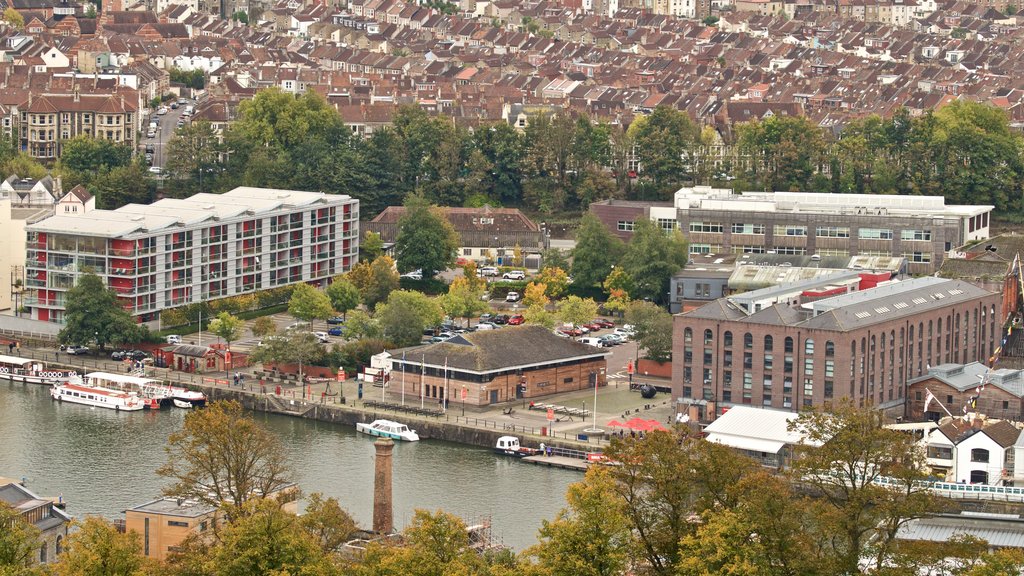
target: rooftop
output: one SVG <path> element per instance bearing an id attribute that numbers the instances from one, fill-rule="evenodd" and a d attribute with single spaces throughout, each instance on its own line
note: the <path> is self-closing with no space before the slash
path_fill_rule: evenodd
<path id="1" fill-rule="evenodd" d="M 762 452 L 776 453 L 787 444 L 798 444 L 803 442 L 803 435 L 797 431 L 790 431 L 788 426 L 800 416 L 792 411 L 781 411 L 738 405 L 731 408 L 704 429 L 708 440 L 740 449 Z"/>
<path id="2" fill-rule="evenodd" d="M 126 512 L 133 512 L 193 518 L 205 516 L 216 511 L 215 507 L 194 500 L 182 499 L 178 499 L 166 497 L 157 499 L 132 508 Z"/>

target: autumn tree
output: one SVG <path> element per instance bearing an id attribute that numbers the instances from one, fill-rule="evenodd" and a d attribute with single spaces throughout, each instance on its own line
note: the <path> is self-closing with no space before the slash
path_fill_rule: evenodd
<path id="1" fill-rule="evenodd" d="M 547 294 L 547 286 L 543 283 L 535 281 L 531 281 L 525 287 L 522 300 L 522 304 L 527 307 L 539 306 L 544 309 L 549 303 L 550 299 Z"/>
<path id="2" fill-rule="evenodd" d="M 229 518 L 236 518 L 241 514 L 246 503 L 286 488 L 291 484 L 292 473 L 287 463 L 287 454 L 280 439 L 255 421 L 236 401 L 219 401 L 211 404 L 206 410 L 188 412 L 181 430 L 170 434 L 165 451 L 169 459 L 156 473 L 172 482 L 163 491 L 168 496 L 193 499 L 211 506 L 225 509 Z"/>
<path id="3" fill-rule="evenodd" d="M 389 294 L 399 287 L 399 275 L 395 269 L 394 260 L 386 255 L 382 255 L 370 262 L 362 261 L 355 265 L 352 270 L 344 275 L 346 279 L 355 285 L 362 297 L 363 304 L 371 309 L 378 303 L 386 300 Z"/>
<path id="4" fill-rule="evenodd" d="M 9 7 L 4 10 L 3 19 L 6 23 L 19 30 L 25 27 L 24 17 L 13 7 Z"/>
<path id="5" fill-rule="evenodd" d="M 272 318 L 266 316 L 262 316 L 254 320 L 250 330 L 254 337 L 261 338 L 272 335 L 276 332 L 276 326 Z"/>
<path id="6" fill-rule="evenodd" d="M 401 574 L 429 576 L 434 575 L 485 574 L 486 563 L 485 558 L 471 548 L 465 523 L 456 516 L 440 511 L 433 513 L 423 510 L 416 510 L 410 523 L 403 533 L 404 545 L 394 546 L 374 544 L 368 548 L 361 564 L 354 573 L 358 576 Z"/>
<path id="7" fill-rule="evenodd" d="M 447 315 L 453 318 L 465 318 L 467 327 L 471 318 L 476 317 L 489 309 L 488 303 L 482 300 L 483 290 L 479 289 L 474 290 L 466 276 L 455 278 L 449 286 L 449 290 L 441 299 L 441 307 Z"/>
<path id="8" fill-rule="evenodd" d="M 259 362 L 265 365 L 281 363 L 286 364 L 298 364 L 298 375 L 300 383 L 304 381 L 303 366 L 323 356 L 324 350 L 318 338 L 307 330 L 291 329 L 280 335 L 264 339 L 258 347 L 254 348 L 250 354 L 250 359 L 255 362 Z"/>
<path id="9" fill-rule="evenodd" d="M 313 493 L 308 496 L 304 514 L 299 519 L 300 526 L 317 542 L 324 553 L 336 553 L 357 529 L 355 522 L 349 513 L 342 508 L 337 499 L 333 497 L 325 498 L 319 493 Z"/>
<path id="10" fill-rule="evenodd" d="M 423 333 L 426 328 L 439 325 L 443 319 L 442 309 L 437 299 L 429 297 L 420 292 L 404 290 L 398 290 L 391 293 L 387 301 L 377 305 L 375 315 L 385 338 L 393 342 L 398 346 L 411 346 L 419 343 Z"/>
<path id="11" fill-rule="evenodd" d="M 545 295 L 554 301 L 564 296 L 568 289 L 569 282 L 567 273 L 560 268 L 546 267 L 541 270 L 534 282 L 545 285 Z"/>
<path id="12" fill-rule="evenodd" d="M 575 328 L 588 323 L 592 321 L 597 315 L 598 306 L 594 300 L 589 298 L 584 299 L 574 295 L 570 296 L 558 304 L 558 317 L 564 322 L 571 325 Z"/>
<path id="13" fill-rule="evenodd" d="M 52 568 L 53 576 L 142 576 L 149 573 L 149 562 L 143 555 L 142 537 L 138 532 L 132 531 L 121 533 L 114 525 L 99 517 L 90 516 L 76 524 L 77 530 L 71 532 L 64 542 L 64 550 Z"/>
<path id="14" fill-rule="evenodd" d="M 0 504 L 0 526 L 5 527 L 0 532 L 0 574 L 18 576 L 27 573 L 27 569 L 32 563 L 39 548 L 39 530 L 32 524 L 26 521 L 20 513 L 5 502 Z"/>

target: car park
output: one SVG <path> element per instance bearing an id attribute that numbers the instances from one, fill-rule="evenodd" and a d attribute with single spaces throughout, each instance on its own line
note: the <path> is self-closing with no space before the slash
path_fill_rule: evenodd
<path id="1" fill-rule="evenodd" d="M 595 332 L 604 328 L 600 325 L 596 323 L 590 323 L 588 324 L 584 324 L 583 326 L 592 332 Z"/>
<path id="2" fill-rule="evenodd" d="M 624 341 L 622 337 L 618 335 L 613 333 L 614 334 L 608 334 L 600 337 L 601 345 L 605 347 L 610 347 L 618 345 L 623 343 Z"/>
<path id="3" fill-rule="evenodd" d="M 516 302 L 520 299 L 519 293 L 514 291 L 511 291 L 507 293 L 506 298 L 506 302 Z"/>
<path id="4" fill-rule="evenodd" d="M 525 273 L 521 270 L 510 270 L 512 271 L 505 272 L 502 276 L 504 279 L 515 280 L 521 280 L 525 279 Z"/>
<path id="5" fill-rule="evenodd" d="M 499 274 L 499 270 L 495 267 L 491 266 L 485 266 L 480 268 L 477 272 L 478 276 L 485 277 L 495 277 Z"/>
<path id="6" fill-rule="evenodd" d="M 85 355 L 89 354 L 90 350 L 87 346 L 79 345 L 71 345 L 64 350 L 70 355 Z"/>
<path id="7" fill-rule="evenodd" d="M 337 327 L 332 327 L 328 329 L 327 334 L 331 336 L 342 336 L 343 334 L 344 329 L 341 327 L 339 327 L 335 326 Z"/>

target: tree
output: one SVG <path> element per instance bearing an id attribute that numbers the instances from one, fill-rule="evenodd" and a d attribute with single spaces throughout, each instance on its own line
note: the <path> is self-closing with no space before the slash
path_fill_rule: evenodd
<path id="1" fill-rule="evenodd" d="M 456 252 L 461 242 L 457 234 L 440 209 L 430 206 L 422 196 L 415 195 L 406 200 L 405 212 L 398 222 L 399 229 L 395 245 L 399 273 L 405 273 L 420 269 L 425 279 L 432 278 L 440 271 L 450 268 L 454 264 Z"/>
<path id="2" fill-rule="evenodd" d="M 179 83 L 196 90 L 202 90 L 205 86 L 205 74 L 203 70 L 199 68 L 188 70 L 180 69 L 182 68 L 173 67 L 168 70 L 171 82 Z"/>
<path id="3" fill-rule="evenodd" d="M 566 497 L 568 508 L 560 512 L 553 521 L 544 520 L 539 533 L 540 543 L 529 550 L 528 554 L 536 556 L 548 575 L 555 576 L 617 576 L 627 572 L 632 545 L 632 536 L 621 502 L 617 497 L 615 482 L 607 468 L 598 466 L 588 469 L 586 481 L 571 484 Z"/>
<path id="4" fill-rule="evenodd" d="M 86 187 L 95 195 L 98 208 L 109 210 L 116 209 L 131 203 L 144 204 L 150 203 L 152 199 L 152 182 L 146 167 L 139 161 L 130 163 L 129 165 L 111 168 L 101 167 L 90 180 Z"/>
<path id="5" fill-rule="evenodd" d="M 528 307 L 539 306 L 544 309 L 549 304 L 550 300 L 547 294 L 547 285 L 536 281 L 531 281 L 525 286 L 522 302 L 524 306 Z"/>
<path id="6" fill-rule="evenodd" d="M 244 329 L 244 321 L 226 311 L 221 311 L 215 319 L 211 320 L 208 325 L 208 330 L 226 342 L 228 353 L 230 356 L 231 343 L 239 339 Z M 231 367 L 230 361 L 225 367 L 226 371 L 230 371 Z"/>
<path id="7" fill-rule="evenodd" d="M 326 294 L 329 299 L 334 310 L 343 314 L 346 319 L 348 311 L 357 308 L 361 300 L 361 295 L 357 287 L 343 276 L 340 276 L 333 279 L 332 283 L 325 290 Z"/>
<path id="8" fill-rule="evenodd" d="M 86 18 L 91 19 L 95 19 L 97 15 L 96 10 L 96 6 L 92 3 L 88 3 L 86 6 L 85 11 L 83 15 Z"/>
<path id="9" fill-rule="evenodd" d="M 541 261 L 545 267 L 560 268 L 564 270 L 570 270 L 570 263 L 566 256 L 566 252 L 558 248 L 550 248 L 542 251 L 541 254 Z"/>
<path id="10" fill-rule="evenodd" d="M 360 245 L 360 260 L 372 261 L 383 254 L 384 247 L 381 235 L 372 231 L 366 230 L 363 240 Z"/>
<path id="11" fill-rule="evenodd" d="M 23 29 L 25 25 L 24 17 L 15 9 L 12 6 L 5 9 L 3 16 L 3 20 L 13 27 L 19 30 Z"/>
<path id="12" fill-rule="evenodd" d="M 476 317 L 489 309 L 489 304 L 481 299 L 484 292 L 481 288 L 474 290 L 466 276 L 454 278 L 447 293 L 441 299 L 441 307 L 447 315 L 453 318 L 465 318 L 468 328 L 470 319 Z"/>
<path id="13" fill-rule="evenodd" d="M 96 170 L 103 166 L 110 168 L 126 166 L 131 163 L 133 151 L 128 145 L 117 143 L 111 140 L 94 138 L 86 135 L 80 135 L 66 141 L 62 144 L 61 165 L 63 169 L 79 173 L 88 173 Z"/>
<path id="14" fill-rule="evenodd" d="M 815 122 L 803 116 L 773 116 L 762 121 L 753 121 L 737 125 L 737 146 L 742 153 L 753 159 L 751 180 L 759 184 L 758 189 L 779 190 L 805 190 L 811 188 L 812 179 L 824 163 L 823 152 L 826 148 L 823 133 Z"/>
<path id="15" fill-rule="evenodd" d="M 357 340 L 381 338 L 383 334 L 379 322 L 363 310 L 354 310 L 347 319 L 345 329 L 345 333 L 346 337 Z"/>
<path id="16" fill-rule="evenodd" d="M 572 272 L 575 284 L 585 287 L 592 287 L 600 284 L 607 276 L 624 252 L 624 246 L 621 240 L 614 236 L 596 216 L 589 212 L 583 216 L 577 235 L 577 243 L 572 252 L 573 261 Z"/>
<path id="17" fill-rule="evenodd" d="M 570 324 L 575 328 L 592 321 L 597 315 L 598 306 L 594 300 L 590 298 L 584 299 L 571 294 L 568 298 L 559 303 L 558 308 L 558 316 L 564 322 Z"/>
<path id="18" fill-rule="evenodd" d="M 276 332 L 276 325 L 271 317 L 263 316 L 256 319 L 253 323 L 250 330 L 253 336 L 259 338 L 263 338 L 271 335 Z"/>
<path id="19" fill-rule="evenodd" d="M 340 505 L 337 499 L 332 497 L 324 499 L 320 493 L 313 493 L 308 497 L 305 512 L 299 521 L 302 528 L 317 542 L 324 553 L 333 553 L 338 551 L 341 547 L 357 529 L 354 519 Z"/>
<path id="20" fill-rule="evenodd" d="M 404 290 L 397 290 L 390 294 L 386 303 L 377 304 L 375 316 L 381 327 L 384 337 L 400 347 L 411 346 L 419 343 L 425 328 L 439 325 L 444 318 L 438 301 L 419 292 Z"/>
<path id="21" fill-rule="evenodd" d="M 621 268 L 613 268 L 609 275 L 604 281 L 602 285 L 606 293 L 610 295 L 617 291 L 623 292 L 627 295 L 635 291 L 635 286 L 632 278 L 625 270 Z"/>
<path id="22" fill-rule="evenodd" d="M 636 292 L 630 295 L 635 299 L 647 298 L 655 302 L 666 302 L 671 276 L 685 265 L 688 257 L 687 243 L 678 229 L 668 236 L 659 225 L 647 219 L 641 219 L 635 223 L 634 234 L 620 263 L 621 269 L 633 279 Z"/>
<path id="23" fill-rule="evenodd" d="M 487 291 L 487 280 L 484 278 L 478 275 L 476 262 L 472 260 L 466 260 L 465 263 L 460 266 L 463 273 L 462 277 L 467 281 L 470 290 L 479 292 L 481 295 Z"/>
<path id="24" fill-rule="evenodd" d="M 39 530 L 33 525 L 25 520 L 19 512 L 4 502 L 0 504 L 0 526 L 5 527 L 0 532 L 0 574 L 11 574 L 16 576 L 22 574 L 21 569 L 25 569 L 32 564 L 39 546 Z"/>
<path id="25" fill-rule="evenodd" d="M 417 509 L 410 523 L 403 533 L 404 545 L 399 547 L 374 545 L 368 549 L 358 574 L 362 575 L 407 574 L 411 576 L 421 576 L 469 574 L 484 574 L 484 559 L 472 549 L 464 522 L 456 516 L 440 511 L 433 513 Z"/>
<path id="26" fill-rule="evenodd" d="M 539 325 L 549 329 L 553 329 L 558 320 L 554 313 L 546 309 L 546 307 L 538 304 L 533 304 L 526 309 L 523 314 L 525 322 L 532 325 Z"/>
<path id="27" fill-rule="evenodd" d="M 922 453 L 912 436 L 882 426 L 882 414 L 871 406 L 857 407 L 842 402 L 828 411 L 803 412 L 789 427 L 804 434 L 806 443 L 797 447 L 792 467 L 793 474 L 820 495 L 824 510 L 818 515 L 823 541 L 829 543 L 828 555 L 834 560 L 833 573 L 857 573 L 862 559 L 871 558 L 874 566 L 887 566 L 896 549 L 896 536 L 902 526 L 936 508 L 938 498 L 918 483 L 925 478 Z M 874 483 L 881 475 L 890 478 L 888 486 L 881 486 Z"/>
<path id="28" fill-rule="evenodd" d="M 13 175 L 17 175 L 25 178 L 40 179 L 44 177 L 48 174 L 48 170 L 36 159 L 23 152 L 19 152 L 4 161 L 4 173 Z"/>
<path id="29" fill-rule="evenodd" d="M 147 573 L 148 561 L 143 555 L 141 535 L 133 531 L 121 533 L 111 524 L 102 518 L 91 516 L 77 524 L 77 530 L 70 533 L 64 544 L 65 548 L 58 561 L 53 567 L 53 575 L 58 576 L 140 576 Z"/>
<path id="30" fill-rule="evenodd" d="M 297 363 L 299 367 L 299 381 L 304 383 L 303 366 L 322 356 L 324 351 L 319 340 L 309 331 L 292 329 L 286 331 L 283 335 L 271 337 L 262 341 L 262 345 L 255 348 L 250 355 L 250 359 L 264 364 L 285 363 Z"/>
<path id="31" fill-rule="evenodd" d="M 200 121 L 187 124 L 177 130 L 168 145 L 166 166 L 176 193 L 182 197 L 190 196 L 200 192 L 205 192 L 214 188 L 216 174 L 220 173 L 219 166 L 219 152 L 218 137 L 210 122 Z"/>
<path id="32" fill-rule="evenodd" d="M 619 289 L 612 289 L 607 300 L 603 305 L 604 309 L 614 314 L 623 315 L 628 308 L 630 301 L 629 295 L 625 290 Z"/>
<path id="33" fill-rule="evenodd" d="M 639 347 L 646 350 L 646 357 L 657 362 L 667 362 L 671 360 L 672 350 L 672 334 L 673 320 L 671 314 L 662 308 L 650 302 L 637 301 L 632 303 L 626 311 L 626 321 L 634 326 Z"/>
<path id="34" fill-rule="evenodd" d="M 565 271 L 560 268 L 546 267 L 539 272 L 536 283 L 545 285 L 545 294 L 553 300 L 559 299 L 567 292 L 569 283 L 568 276 Z"/>
<path id="35" fill-rule="evenodd" d="M 167 463 L 157 470 L 157 474 L 173 482 L 164 489 L 165 495 L 194 499 L 214 507 L 224 508 L 229 519 L 239 517 L 246 502 L 265 497 L 288 487 L 291 483 L 291 471 L 287 463 L 287 454 L 280 439 L 251 418 L 236 401 L 217 401 L 204 410 L 189 412 L 180 431 L 172 433 L 165 448 L 168 458 Z"/>
<path id="36" fill-rule="evenodd" d="M 695 165 L 693 161 L 699 135 L 699 131 L 686 112 L 659 105 L 649 116 L 637 118 L 630 126 L 629 131 L 636 146 L 637 155 L 640 161 L 640 175 L 652 187 L 658 198 L 662 198 L 678 189 Z"/>
<path id="37" fill-rule="evenodd" d="M 399 274 L 395 271 L 394 260 L 384 254 L 370 262 L 363 261 L 355 265 L 345 276 L 359 291 L 364 305 L 371 309 L 378 303 L 386 300 L 391 292 L 399 288 Z"/>
<path id="38" fill-rule="evenodd" d="M 138 339 L 139 330 L 137 325 L 118 299 L 116 292 L 104 286 L 100 277 L 89 271 L 85 271 L 67 294 L 65 316 L 65 325 L 58 334 L 59 342 L 66 345 L 91 343 L 95 341 L 102 351 L 107 343 L 116 344 L 134 342 Z"/>
<path id="39" fill-rule="evenodd" d="M 232 14 L 232 20 L 239 22 L 243 24 L 248 24 L 249 20 L 248 14 L 244 11 L 237 11 Z"/>
<path id="40" fill-rule="evenodd" d="M 329 297 L 323 292 L 308 284 L 300 283 L 295 286 L 288 307 L 288 312 L 294 317 L 302 321 L 311 323 L 316 320 L 327 320 L 333 313 L 332 303 Z"/>

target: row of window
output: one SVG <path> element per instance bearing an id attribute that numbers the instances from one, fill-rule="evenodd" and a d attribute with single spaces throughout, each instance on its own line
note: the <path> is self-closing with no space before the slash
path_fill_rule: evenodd
<path id="1" fill-rule="evenodd" d="M 851 238 L 851 227 L 839 226 L 817 226 L 815 230 L 816 237 L 839 238 Z M 785 224 L 772 227 L 774 236 L 807 237 L 808 227 L 804 225 Z M 724 229 L 723 223 L 715 222 L 694 221 L 689 223 L 689 231 L 693 233 L 722 233 Z M 732 234 L 764 235 L 767 227 L 763 224 L 741 223 L 732 223 L 731 228 Z M 889 240 L 893 239 L 893 231 L 889 229 L 860 228 L 858 232 L 859 238 Z M 902 230 L 900 236 L 902 241 L 931 241 L 933 233 L 929 230 Z"/>

